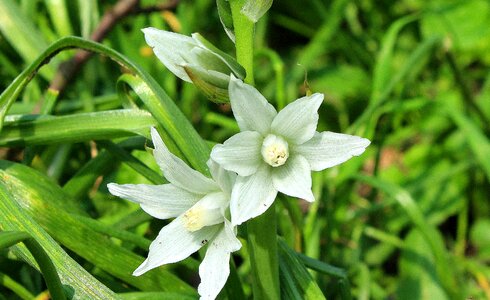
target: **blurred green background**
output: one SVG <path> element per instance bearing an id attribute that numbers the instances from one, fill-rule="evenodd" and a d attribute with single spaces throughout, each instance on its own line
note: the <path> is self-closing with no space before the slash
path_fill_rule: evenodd
<path id="1" fill-rule="evenodd" d="M 486 0 L 429 0 L 375 1 L 361 0 L 307 1 L 277 0 L 256 26 L 255 86 L 279 109 L 309 91 L 325 93 L 318 129 L 360 135 L 373 141 L 364 154 L 340 166 L 313 174 L 313 188 L 317 201 L 310 205 L 281 195 L 277 209 L 280 234 L 289 248 L 342 269 L 348 277 L 310 271 L 315 284 L 330 300 L 344 298 L 346 280 L 355 299 L 490 299 L 490 3 Z M 105 186 L 108 182 L 129 183 L 161 182 L 151 154 L 145 150 L 145 139 L 134 137 L 156 123 L 146 115 L 119 115 L 87 114 L 120 109 L 123 101 L 115 83 L 125 70 L 106 56 L 96 55 L 71 69 L 65 65 L 77 52 L 69 49 L 52 58 L 31 81 L 8 111 L 4 127 L 0 134 L 1 182 L 19 205 L 19 212 L 0 214 L 0 230 L 39 230 L 47 241 L 52 237 L 72 258 L 66 267 L 75 269 L 117 293 L 165 291 L 167 299 L 186 299 L 181 295 L 195 296 L 198 256 L 166 268 L 150 277 L 131 278 L 131 271 L 142 261 L 149 243 L 165 223 L 145 216 L 136 205 L 109 195 Z M 69 34 L 91 39 L 95 31 L 103 44 L 119 52 L 148 72 L 162 87 L 206 141 L 222 142 L 238 130 L 228 105 L 218 105 L 208 101 L 193 85 L 179 81 L 159 62 L 145 42 L 140 28 L 151 26 L 188 35 L 197 31 L 225 52 L 234 55 L 234 47 L 221 26 L 215 0 L 178 1 L 0 0 L 0 91 L 4 91 L 18 75 L 54 41 Z M 20 246 L 0 250 L 0 299 L 27 299 L 46 290 L 42 276 L 24 261 L 33 261 Z M 250 261 L 245 246 L 234 258 L 246 298 L 250 295 Z M 107 131 L 97 138 L 74 129 L 98 127 L 103 120 L 109 122 Z M 70 122 L 45 116 L 51 125 L 32 123 L 32 114 L 77 117 Z M 71 77 L 67 83 L 58 81 L 62 64 Z M 103 23 L 112 9 L 112 23 Z M 220 297 L 234 299 L 233 295 L 224 291 Z M 127 92 L 142 107 L 133 90 Z M 60 252 L 58 260 L 69 259 Z"/>

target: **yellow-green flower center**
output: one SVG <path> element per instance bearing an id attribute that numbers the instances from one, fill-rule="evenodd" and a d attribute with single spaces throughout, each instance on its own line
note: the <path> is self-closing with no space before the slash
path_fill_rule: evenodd
<path id="1" fill-rule="evenodd" d="M 282 137 L 271 134 L 269 134 L 264 140 L 262 144 L 261 153 L 264 161 L 273 167 L 277 167 L 283 165 L 288 160 L 289 154 L 288 143 Z"/>

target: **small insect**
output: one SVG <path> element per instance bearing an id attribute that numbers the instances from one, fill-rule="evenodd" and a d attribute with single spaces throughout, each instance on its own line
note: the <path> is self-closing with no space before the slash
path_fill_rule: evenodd
<path id="1" fill-rule="evenodd" d="M 204 245 L 209 241 L 206 239 L 205 239 L 201 241 L 201 244 Z"/>

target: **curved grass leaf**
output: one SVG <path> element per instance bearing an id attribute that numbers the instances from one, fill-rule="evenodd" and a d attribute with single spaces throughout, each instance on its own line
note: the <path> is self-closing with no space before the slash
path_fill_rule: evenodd
<path id="1" fill-rule="evenodd" d="M 0 9 L 2 17 L 0 24 L 0 31 L 2 34 L 18 52 L 26 62 L 31 61 L 48 46 L 48 42 L 43 37 L 32 21 L 25 15 L 15 1 L 0 1 Z M 51 65 L 41 72 L 41 75 L 46 78 L 52 78 L 55 72 L 55 67 Z"/>
<path id="2" fill-rule="evenodd" d="M 66 49 L 79 48 L 105 55 L 119 64 L 144 82 L 146 88 L 140 92 L 153 95 L 148 102 L 144 103 L 157 121 L 165 130 L 179 148 L 185 157 L 196 170 L 207 173 L 206 161 L 209 156 L 210 149 L 195 130 L 176 105 L 150 75 L 140 67 L 116 51 L 101 44 L 88 40 L 76 37 L 65 37 L 55 42 L 49 47 L 31 64 L 16 78 L 12 84 L 7 87 L 0 96 L 0 130 L 2 129 L 5 116 L 12 104 L 17 98 L 23 89 L 36 73 L 38 69 L 58 53 Z"/>
<path id="3" fill-rule="evenodd" d="M 39 243 L 28 234 L 26 232 L 16 231 L 5 231 L 0 233 L 0 249 L 14 245 L 20 242 L 23 242 L 30 252 L 35 258 L 44 277 L 52 299 L 57 300 L 61 300 L 66 299 L 62 286 L 55 267 L 50 258 Z"/>
<path id="4" fill-rule="evenodd" d="M 281 295 L 281 299 L 309 299 L 313 300 L 326 299 L 315 281 L 304 265 L 298 257 L 295 251 L 289 248 L 285 242 L 281 240 L 278 240 L 279 259 Z"/>
<path id="5" fill-rule="evenodd" d="M 374 68 L 373 75 L 373 83 L 371 97 L 371 102 L 375 101 L 380 98 L 393 76 L 392 63 L 393 65 L 393 55 L 397 38 L 401 30 L 407 25 L 419 18 L 417 15 L 410 15 L 405 17 L 404 17 L 397 20 L 392 24 L 382 39 L 381 45 L 382 45 L 377 58 L 377 62 Z"/>
<path id="6" fill-rule="evenodd" d="M 457 108 L 453 106 L 446 110 L 448 114 L 453 121 L 459 128 L 463 132 L 465 137 L 467 140 L 471 150 L 480 164 L 486 175 L 488 180 L 490 180 L 490 141 L 476 124 L 462 113 Z"/>
<path id="7" fill-rule="evenodd" d="M 402 188 L 394 184 L 377 178 L 361 175 L 357 175 L 355 178 L 372 186 L 384 192 L 391 197 L 393 197 L 403 209 L 413 223 L 420 231 L 430 246 L 435 259 L 437 274 L 445 289 L 448 294 L 453 295 L 456 299 L 459 292 L 457 289 L 458 285 L 457 283 L 458 279 L 449 262 L 448 252 L 446 251 L 444 241 L 439 231 L 433 226 L 427 222 L 420 208 L 408 192 Z"/>
<path id="8" fill-rule="evenodd" d="M 90 140 L 107 139 L 132 135 L 136 134 L 147 135 L 150 127 L 156 125 L 156 121 L 148 112 L 141 110 L 117 110 L 113 111 L 108 111 L 78 114 L 63 116 L 35 116 L 29 115 L 17 116 L 13 118 L 8 118 L 0 136 L 0 146 L 11 146 L 40 145 L 81 142 Z"/>
<path id="9" fill-rule="evenodd" d="M 137 277 L 130 275 L 144 259 L 128 250 L 115 244 L 104 235 L 95 231 L 89 226 L 72 215 L 63 208 L 64 203 L 70 203 L 69 196 L 58 186 L 48 180 L 40 173 L 26 166 L 5 161 L 0 161 L 0 182 L 10 193 L 13 199 L 19 203 L 31 217 L 43 227 L 55 239 L 63 245 L 87 260 L 99 268 L 127 283 L 144 291 L 159 291 L 180 292 L 190 295 L 195 294 L 195 290 L 163 268 L 159 268 L 147 273 L 143 276 Z M 34 182 L 42 182 L 42 184 L 34 184 Z"/>
<path id="10" fill-rule="evenodd" d="M 60 276 L 60 278 L 65 287 L 73 290 L 73 299 L 118 299 L 117 295 L 115 294 L 91 275 L 70 257 L 66 253 L 40 225 L 29 215 L 25 211 L 6 187 L 5 185 L 11 178 L 4 171 L 0 171 L 0 230 L 17 230 L 28 232 L 45 250 L 50 256 Z M 34 267 L 39 270 L 35 260 L 25 246 L 21 245 L 17 245 L 12 247 L 13 252 Z"/>
<path id="11" fill-rule="evenodd" d="M 372 116 L 377 114 L 379 108 L 387 102 L 396 85 L 411 77 L 415 76 L 422 70 L 422 66 L 427 62 L 427 58 L 440 43 L 441 39 L 437 37 L 433 37 L 422 42 L 417 47 L 411 54 L 399 71 L 394 74 L 386 85 L 383 85 L 384 89 L 378 92 L 373 92 L 368 107 L 363 112 L 349 128 L 347 131 L 353 133 L 363 124 L 367 124 L 366 134 L 362 134 L 367 138 L 372 138 L 377 121 L 377 118 L 373 118 Z"/>

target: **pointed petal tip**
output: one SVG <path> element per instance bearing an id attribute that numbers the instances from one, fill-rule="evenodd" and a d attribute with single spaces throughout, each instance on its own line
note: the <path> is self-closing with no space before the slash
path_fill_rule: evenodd
<path id="1" fill-rule="evenodd" d="M 324 99 L 324 94 L 322 93 L 315 93 L 310 96 L 313 99 L 315 99 L 315 101 L 323 101 Z"/>
<path id="2" fill-rule="evenodd" d="M 371 143 L 371 141 L 369 139 L 365 138 L 361 138 L 362 140 L 362 145 L 365 147 L 369 146 Z"/>
<path id="3" fill-rule="evenodd" d="M 132 275 L 137 277 L 140 276 L 145 273 L 149 270 L 148 267 L 148 259 L 146 259 L 137 269 L 133 271 Z"/>
<path id="4" fill-rule="evenodd" d="M 365 138 L 363 138 L 359 137 L 359 141 L 357 149 L 356 149 L 351 153 L 353 157 L 354 156 L 358 156 L 365 152 L 366 148 L 371 144 L 371 141 Z"/>
<path id="5" fill-rule="evenodd" d="M 106 185 L 110 193 L 115 196 L 121 196 L 120 189 L 120 185 L 116 183 L 110 183 Z"/>
<path id="6" fill-rule="evenodd" d="M 313 193 L 309 192 L 311 193 L 307 196 L 309 197 L 305 197 L 302 199 L 308 202 L 311 203 L 315 201 L 315 197 L 314 197 Z"/>
<path id="7" fill-rule="evenodd" d="M 156 128 L 157 127 L 152 126 L 151 128 L 150 126 L 150 131 L 153 138 L 154 135 L 158 135 L 158 137 L 160 137 Z"/>

